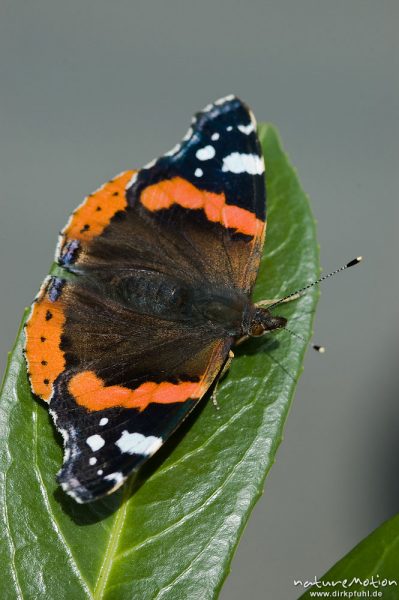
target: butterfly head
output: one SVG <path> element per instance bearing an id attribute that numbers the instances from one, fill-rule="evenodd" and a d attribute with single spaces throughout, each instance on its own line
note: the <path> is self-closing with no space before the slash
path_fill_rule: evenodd
<path id="1" fill-rule="evenodd" d="M 248 335 L 251 337 L 259 337 L 270 331 L 283 328 L 286 326 L 287 320 L 286 318 L 272 315 L 266 308 L 256 307 L 251 317 L 248 330 Z"/>

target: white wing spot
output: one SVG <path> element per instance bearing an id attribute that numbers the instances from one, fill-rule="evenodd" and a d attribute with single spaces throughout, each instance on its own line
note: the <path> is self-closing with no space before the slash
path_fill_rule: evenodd
<path id="1" fill-rule="evenodd" d="M 197 150 L 196 155 L 197 158 L 202 161 L 210 160 L 211 159 L 215 156 L 216 152 L 213 146 L 209 145 L 206 146 Z"/>
<path id="2" fill-rule="evenodd" d="M 120 472 L 116 472 L 105 476 L 104 479 L 112 481 L 114 481 L 116 485 L 122 482 L 124 478 L 123 474 Z"/>
<path id="3" fill-rule="evenodd" d="M 114 484 L 111 489 L 106 493 L 110 494 L 117 489 L 122 485 L 126 478 L 124 477 L 123 473 L 119 472 L 115 472 L 104 477 L 105 480 L 113 481 L 115 483 Z"/>
<path id="4" fill-rule="evenodd" d="M 101 418 L 101 419 L 99 423 L 100 426 L 105 426 L 109 421 L 109 419 L 105 417 Z"/>
<path id="5" fill-rule="evenodd" d="M 245 173 L 252 175 L 262 175 L 265 170 L 264 162 L 263 158 L 255 154 L 249 154 L 234 152 L 223 158 L 222 172 L 231 172 L 236 174 Z"/>
<path id="6" fill-rule="evenodd" d="M 164 156 L 172 156 L 176 154 L 180 149 L 181 146 L 180 143 L 178 143 L 169 151 L 164 154 Z"/>
<path id="7" fill-rule="evenodd" d="M 58 416 L 52 409 L 49 409 L 49 411 L 57 428 L 57 429 L 61 434 L 63 438 L 64 446 L 64 451 L 63 462 L 65 463 L 70 460 L 71 454 L 71 450 L 69 446 L 68 445 L 69 439 L 70 437 L 68 431 L 64 429 L 57 426 L 57 422 Z M 74 433 L 74 429 L 71 429 L 72 433 Z M 75 450 L 75 456 L 77 453 L 75 448 Z"/>
<path id="8" fill-rule="evenodd" d="M 162 438 L 160 438 L 153 436 L 145 436 L 139 433 L 130 433 L 126 430 L 124 430 L 120 438 L 115 443 L 123 453 L 134 454 L 140 454 L 146 456 L 151 456 L 159 449 L 163 442 Z"/>
<path id="9" fill-rule="evenodd" d="M 205 106 L 201 112 L 208 112 L 213 109 L 213 104 L 209 104 Z"/>
<path id="10" fill-rule="evenodd" d="M 201 168 L 197 168 L 194 173 L 196 177 L 201 177 L 203 174 L 203 170 Z"/>
<path id="11" fill-rule="evenodd" d="M 100 468 L 97 472 L 97 473 L 100 477 L 103 473 L 103 470 L 101 469 Z"/>
<path id="12" fill-rule="evenodd" d="M 229 126 L 225 129 L 229 132 L 232 131 L 233 127 L 231 126 Z"/>
<path id="13" fill-rule="evenodd" d="M 144 166 L 143 169 L 149 169 L 151 168 L 156 164 L 157 160 L 158 159 L 153 159 Z"/>
<path id="14" fill-rule="evenodd" d="M 227 102 L 234 100 L 235 96 L 232 94 L 231 94 L 219 99 L 214 102 L 215 105 L 222 105 Z"/>
<path id="15" fill-rule="evenodd" d="M 216 141 L 220 138 L 220 134 L 216 132 L 212 134 L 211 139 L 212 141 Z"/>
<path id="16" fill-rule="evenodd" d="M 95 465 L 97 462 L 97 458 L 95 457 L 91 457 L 89 460 L 89 464 L 91 465 Z"/>
<path id="17" fill-rule="evenodd" d="M 61 486 L 64 491 L 74 499 L 77 503 L 82 504 L 83 502 L 79 495 L 75 492 L 73 488 L 79 488 L 81 484 L 79 480 L 75 478 L 71 478 L 68 482 L 65 482 L 61 483 Z"/>
<path id="18" fill-rule="evenodd" d="M 253 110 L 249 110 L 249 115 L 252 123 L 254 127 L 255 130 L 257 125 L 256 119 L 253 112 L 251 111 Z"/>
<path id="19" fill-rule="evenodd" d="M 216 106 L 220 106 L 224 104 L 229 101 L 233 100 L 236 97 L 232 94 L 231 94 L 227 96 L 216 100 L 213 104 L 209 104 L 204 107 L 201 112 L 205 113 L 210 111 Z"/>
<path id="20" fill-rule="evenodd" d="M 103 438 L 99 435 L 97 434 L 93 434 L 95 435 L 90 436 L 86 439 L 86 443 L 89 445 L 93 452 L 94 452 L 102 448 L 105 444 L 105 442 Z"/>
<path id="21" fill-rule="evenodd" d="M 186 141 L 190 139 L 192 137 L 193 133 L 193 129 L 190 127 L 182 139 L 182 141 Z"/>
<path id="22" fill-rule="evenodd" d="M 125 190 L 126 189 L 127 190 L 131 187 L 133 186 L 137 179 L 138 175 L 138 173 L 134 173 L 132 177 L 126 186 Z"/>
<path id="23" fill-rule="evenodd" d="M 237 126 L 240 132 L 245 133 L 243 134 L 249 135 L 253 132 L 255 131 L 254 125 L 251 121 L 248 125 L 245 125 L 241 124 Z"/>

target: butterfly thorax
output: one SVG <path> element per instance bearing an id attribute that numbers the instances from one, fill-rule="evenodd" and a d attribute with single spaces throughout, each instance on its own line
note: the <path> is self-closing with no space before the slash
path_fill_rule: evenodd
<path id="1" fill-rule="evenodd" d="M 281 328 L 286 325 L 286 318 L 272 315 L 268 310 L 257 306 L 243 294 L 239 293 L 234 294 L 230 292 L 218 295 L 215 294 L 205 299 L 202 309 L 204 315 L 208 317 L 214 323 L 218 323 L 224 328 L 225 332 L 239 340 L 245 337 L 258 337 L 269 331 Z"/>

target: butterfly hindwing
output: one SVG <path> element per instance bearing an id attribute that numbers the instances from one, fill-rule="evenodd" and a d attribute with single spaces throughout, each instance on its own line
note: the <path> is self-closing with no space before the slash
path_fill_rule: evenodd
<path id="1" fill-rule="evenodd" d="M 26 355 L 33 392 L 49 403 L 50 412 L 64 439 L 65 455 L 59 479 L 65 491 L 81 502 L 93 500 L 113 491 L 123 483 L 128 475 L 157 450 L 184 419 L 208 389 L 222 368 L 234 339 L 234 331 L 226 330 L 224 317 L 216 312 L 211 320 L 204 318 L 201 306 L 212 297 L 228 298 L 230 323 L 242 319 L 242 308 L 252 289 L 258 268 L 265 232 L 265 204 L 264 165 L 253 117 L 248 108 L 236 97 L 228 97 L 210 105 L 195 116 L 191 128 L 180 145 L 137 173 L 130 171 L 123 173 L 88 197 L 75 212 L 61 235 L 56 257 L 59 265 L 65 269 L 65 277 L 48 278 L 33 306 L 26 328 Z"/>
<path id="2" fill-rule="evenodd" d="M 117 489 L 135 469 L 157 451 L 194 407 L 213 381 L 229 347 L 227 342 L 214 341 L 198 358 L 197 368 L 204 371 L 202 375 L 188 380 L 176 382 L 148 382 L 135 386 L 116 385 L 108 386 L 93 370 L 64 375 L 57 381 L 50 409 L 64 438 L 65 446 L 64 465 L 57 478 L 64 490 L 80 502 L 90 501 Z"/>
<path id="3" fill-rule="evenodd" d="M 213 382 L 226 357 L 233 340 L 218 330 L 198 325 L 193 331 L 190 319 L 180 321 L 139 313 L 123 303 L 123 295 L 118 298 L 106 294 L 107 288 L 98 288 L 85 278 L 77 283 L 50 276 L 35 303 L 26 327 L 26 354 L 32 390 L 49 403 L 50 414 L 63 437 L 65 450 L 63 469 L 58 476 L 63 488 L 79 502 L 90 501 L 112 491 L 121 485 L 132 471 L 155 452 L 184 419 Z"/>

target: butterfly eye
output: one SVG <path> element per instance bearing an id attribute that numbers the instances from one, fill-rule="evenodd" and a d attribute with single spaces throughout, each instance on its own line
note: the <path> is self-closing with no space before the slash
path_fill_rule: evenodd
<path id="1" fill-rule="evenodd" d="M 265 333 L 265 329 L 263 325 L 260 323 L 256 323 L 252 325 L 249 335 L 252 337 L 257 337 L 261 336 Z"/>
<path id="2" fill-rule="evenodd" d="M 285 327 L 287 320 L 283 317 L 275 316 L 270 314 L 269 311 L 258 306 L 249 327 L 249 335 L 252 337 L 257 337 L 261 336 L 266 332 L 278 329 Z"/>

